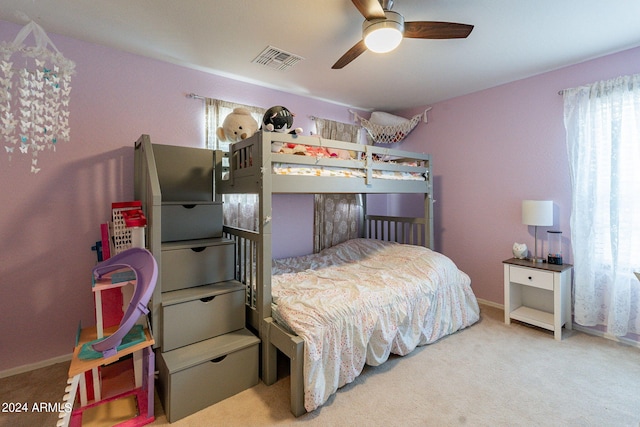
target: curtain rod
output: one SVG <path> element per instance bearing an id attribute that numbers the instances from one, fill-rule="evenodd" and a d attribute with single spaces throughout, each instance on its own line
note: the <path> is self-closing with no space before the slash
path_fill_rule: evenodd
<path id="1" fill-rule="evenodd" d="M 186 95 L 187 98 L 194 99 L 198 99 L 205 100 L 206 98 L 206 97 L 199 95 L 196 94 L 192 92 Z"/>

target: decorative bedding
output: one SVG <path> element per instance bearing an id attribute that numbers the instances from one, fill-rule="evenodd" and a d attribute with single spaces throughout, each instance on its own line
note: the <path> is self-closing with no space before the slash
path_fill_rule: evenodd
<path id="1" fill-rule="evenodd" d="M 274 260 L 272 277 L 273 315 L 276 321 L 304 339 L 304 374 L 305 408 L 311 411 L 322 405 L 338 388 L 354 380 L 361 372 L 365 364 L 378 365 L 387 360 L 390 354 L 406 355 L 419 346 L 435 342 L 440 338 L 472 325 L 479 319 L 479 307 L 470 286 L 470 278 L 447 257 L 423 247 L 366 239 L 353 239 L 313 255 Z"/>
<path id="2" fill-rule="evenodd" d="M 274 153 L 291 154 L 307 156 L 319 158 L 336 158 L 346 160 L 356 158 L 356 152 L 347 150 L 327 147 L 300 144 L 276 142 L 271 142 L 271 152 Z"/>
<path id="3" fill-rule="evenodd" d="M 307 165 L 276 162 L 272 162 L 272 173 L 279 175 L 326 176 L 329 177 L 358 177 L 362 178 L 366 177 L 366 171 L 362 169 L 338 167 L 321 165 Z M 275 153 L 300 155 L 308 157 L 347 160 L 356 158 L 356 153 L 351 151 L 315 146 L 311 146 L 299 144 L 289 144 L 273 142 L 271 151 Z M 372 178 L 399 180 L 414 180 L 423 181 L 426 179 L 424 173 L 401 171 L 391 171 L 372 169 Z M 373 161 L 383 163 L 395 163 L 399 165 L 417 167 L 417 162 L 397 162 L 393 160 L 383 159 L 375 157 Z"/>

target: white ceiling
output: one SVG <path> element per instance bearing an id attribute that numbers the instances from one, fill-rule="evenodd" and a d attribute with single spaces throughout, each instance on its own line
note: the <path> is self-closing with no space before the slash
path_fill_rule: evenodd
<path id="1" fill-rule="evenodd" d="M 76 0 L 2 0 L 0 19 L 23 25 L 31 18 L 50 32 L 301 95 L 364 109 L 395 110 L 430 104 L 640 45 L 640 0 L 396 0 L 393 10 L 402 14 L 407 21 L 430 20 L 473 24 L 475 28 L 467 39 L 443 40 L 405 39 L 398 49 L 388 54 L 365 53 L 341 70 L 332 70 L 331 66 L 361 38 L 362 17 L 349 0 L 120 0 L 98 1 Z M 251 62 L 269 45 L 305 58 L 289 70 L 279 71 Z"/>

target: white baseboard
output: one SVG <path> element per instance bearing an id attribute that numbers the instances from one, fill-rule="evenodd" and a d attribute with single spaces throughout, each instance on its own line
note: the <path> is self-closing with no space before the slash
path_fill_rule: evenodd
<path id="1" fill-rule="evenodd" d="M 602 332 L 588 327 L 584 327 L 575 323 L 572 323 L 572 329 L 588 334 L 611 340 L 617 342 L 634 347 L 640 348 L 640 343 L 623 337 L 617 337 L 613 335 Z M 485 300 L 477 297 L 477 300 L 480 305 L 484 305 L 498 309 L 504 310 L 504 305 L 487 300 Z"/>
<path id="2" fill-rule="evenodd" d="M 638 348 L 640 348 L 640 343 L 623 337 L 619 337 L 600 331 L 596 330 L 592 328 L 586 327 L 573 323 L 573 329 L 588 334 L 600 337 L 607 339 L 627 345 Z"/>
<path id="3" fill-rule="evenodd" d="M 477 300 L 479 304 L 489 306 L 498 309 L 504 310 L 504 305 L 487 300 L 481 299 L 482 298 L 477 298 Z"/>
<path id="4" fill-rule="evenodd" d="M 68 353 L 70 354 L 60 356 L 42 361 L 31 364 L 21 366 L 2 371 L 0 371 L 0 378 L 3 378 L 23 373 L 50 366 L 59 363 L 70 361 L 72 357 L 72 353 Z"/>

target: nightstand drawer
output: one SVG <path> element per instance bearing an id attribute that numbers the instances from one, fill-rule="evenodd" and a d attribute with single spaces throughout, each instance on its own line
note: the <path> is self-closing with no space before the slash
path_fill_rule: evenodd
<path id="1" fill-rule="evenodd" d="M 524 285 L 549 290 L 553 290 L 554 286 L 553 273 L 545 271 L 514 266 L 510 266 L 510 282 L 517 283 Z"/>

